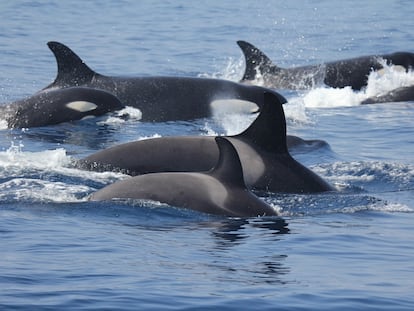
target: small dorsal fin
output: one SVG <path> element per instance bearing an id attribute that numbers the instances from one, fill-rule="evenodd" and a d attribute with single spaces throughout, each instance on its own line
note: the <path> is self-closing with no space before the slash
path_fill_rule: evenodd
<path id="1" fill-rule="evenodd" d="M 264 103 L 258 116 L 248 128 L 243 132 L 233 137 L 250 142 L 254 145 L 259 147 L 268 152 L 281 153 L 288 153 L 286 135 L 286 122 L 281 100 L 278 96 L 270 92 L 264 92 Z"/>
<path id="2" fill-rule="evenodd" d="M 235 148 L 229 140 L 223 137 L 216 137 L 215 140 L 218 146 L 219 150 L 219 159 L 215 167 L 211 170 L 211 175 L 215 176 L 217 179 L 224 183 L 231 184 L 242 188 L 246 188 L 244 180 L 243 172 L 242 167 L 239 156 Z"/>
<path id="3" fill-rule="evenodd" d="M 57 76 L 54 82 L 45 88 L 55 87 L 55 86 L 59 87 L 80 86 L 86 84 L 93 79 L 93 76 L 97 74 L 85 64 L 80 57 L 76 54 L 69 48 L 63 44 L 58 42 L 51 41 L 47 43 L 52 52 L 53 52 L 57 62 Z"/>
<path id="4" fill-rule="evenodd" d="M 277 66 L 273 64 L 271 60 L 263 52 L 253 45 L 245 41 L 238 40 L 237 43 L 241 49 L 244 55 L 245 59 L 245 72 L 243 77 L 240 81 L 250 80 L 254 80 L 257 74 L 257 70 L 259 70 L 261 74 L 267 73 L 267 72 L 270 67 L 277 68 Z"/>

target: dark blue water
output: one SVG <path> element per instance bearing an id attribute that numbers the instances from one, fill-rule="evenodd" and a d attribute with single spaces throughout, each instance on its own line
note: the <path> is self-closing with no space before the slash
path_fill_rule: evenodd
<path id="1" fill-rule="evenodd" d="M 359 106 L 358 100 L 391 87 L 414 83 L 414 73 L 397 73 L 390 68 L 384 77 L 371 77 L 367 90 L 358 93 L 345 89 L 316 89 L 302 93 L 281 90 L 290 102 L 285 106 L 289 133 L 310 139 L 324 139 L 331 147 L 295 153 L 295 157 L 339 188 L 339 193 L 319 195 L 269 195 L 262 198 L 281 211 L 282 217 L 239 219 L 212 216 L 176 208 L 149 204 L 90 203 L 85 200 L 91 192 L 124 176 L 118 174 L 85 172 L 70 167 L 72 160 L 118 143 L 155 136 L 236 133 L 247 127 L 252 118 L 236 115 L 218 116 L 192 122 L 144 123 L 133 117 L 126 121 L 114 115 L 49 127 L 21 130 L 0 129 L 0 310 L 61 309 L 133 310 L 142 309 L 379 310 L 412 310 L 414 306 L 414 229 L 414 111 L 412 102 Z M 0 4 L 0 98 L 5 102 L 31 95 L 51 82 L 56 74 L 55 60 L 45 43 L 54 39 L 68 45 L 96 71 L 110 75 L 174 75 L 218 77 L 236 81 L 243 75 L 244 61 L 235 40 L 246 40 L 261 48 L 274 62 L 286 67 L 364 55 L 400 51 L 414 51 L 413 17 L 414 7 L 410 1 L 274 1 L 210 2 L 166 1 L 16 1 Z"/>

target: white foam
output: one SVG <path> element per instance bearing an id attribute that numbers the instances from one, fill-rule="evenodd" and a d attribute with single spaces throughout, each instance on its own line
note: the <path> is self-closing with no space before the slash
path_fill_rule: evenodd
<path id="1" fill-rule="evenodd" d="M 9 169 L 16 168 L 14 169 L 24 168 L 47 169 L 55 167 L 59 167 L 70 164 L 70 158 L 66 156 L 66 151 L 60 148 L 55 150 L 49 150 L 38 152 L 23 152 L 23 144 L 16 145 L 12 143 L 10 148 L 3 152 L 0 152 L 0 167 Z"/>
<path id="2" fill-rule="evenodd" d="M 5 178 L 14 172 L 20 173 L 29 170 L 35 170 L 60 173 L 69 176 L 76 176 L 94 180 L 95 181 L 104 181 L 111 178 L 119 178 L 123 174 L 108 172 L 101 173 L 79 170 L 72 167 L 73 159 L 67 155 L 65 149 L 61 148 L 36 152 L 23 151 L 24 145 L 20 143 L 17 145 L 12 143 L 10 148 L 0 153 L 0 178 L 3 174 Z"/>
<path id="3" fill-rule="evenodd" d="M 87 194 L 96 190 L 86 185 L 91 182 L 105 184 L 124 178 L 123 174 L 111 172 L 94 172 L 81 170 L 71 166 L 73 160 L 62 148 L 37 152 L 23 151 L 24 147 L 22 144 L 12 144 L 9 149 L 0 153 L 0 177 L 6 180 L 0 184 L 0 199 L 11 200 L 22 200 L 48 202 L 77 202 L 86 200 Z M 52 175 L 62 180 L 68 180 L 68 183 L 44 178 L 45 175 Z"/>
<path id="4" fill-rule="evenodd" d="M 94 189 L 84 185 L 76 185 L 59 182 L 54 182 L 40 179 L 20 178 L 16 178 L 0 184 L 0 198 L 5 198 L 9 200 L 26 200 L 44 202 L 66 203 L 73 202 L 79 202 L 88 200 L 86 194 L 94 190 Z"/>
<path id="5" fill-rule="evenodd" d="M 142 113 L 140 109 L 129 106 L 126 106 L 126 107 L 116 112 L 116 113 L 118 116 L 122 116 L 126 115 L 131 118 L 139 120 L 142 118 Z"/>
<path id="6" fill-rule="evenodd" d="M 379 71 L 373 72 L 369 75 L 367 88 L 364 92 L 367 98 L 384 94 L 396 88 L 410 86 L 414 85 L 414 72 L 410 69 L 407 73 L 404 68 L 400 66 L 386 65 L 385 61 L 381 61 L 384 68 Z"/>
<path id="7" fill-rule="evenodd" d="M 378 71 L 372 71 L 368 78 L 367 87 L 359 91 L 354 91 L 349 86 L 342 88 L 319 87 L 311 90 L 304 95 L 297 97 L 289 101 L 300 101 L 302 100 L 305 107 L 320 108 L 343 107 L 360 105 L 362 101 L 370 97 L 382 95 L 397 88 L 414 85 L 414 72 L 410 70 L 408 72 L 400 66 L 387 65 L 383 60 L 381 62 L 384 68 Z"/>
<path id="8" fill-rule="evenodd" d="M 110 116 L 108 118 L 102 121 L 97 122 L 98 125 L 109 125 L 122 124 L 126 122 L 125 119 L 122 119 L 118 117 Z"/>
<path id="9" fill-rule="evenodd" d="M 367 98 L 364 94 L 361 94 L 353 91 L 351 87 L 339 88 L 326 88 L 322 87 L 324 88 L 319 88 L 310 90 L 307 94 L 303 96 L 303 100 L 305 107 L 316 107 L 321 108 L 334 107 L 338 107 L 355 106 L 359 105 L 361 101 Z"/>
<path id="10" fill-rule="evenodd" d="M 137 108 L 126 106 L 126 107 L 122 109 L 117 111 L 112 115 L 107 117 L 107 119 L 99 122 L 96 124 L 100 125 L 121 124 L 126 122 L 126 119 L 136 121 L 138 121 L 142 119 L 142 111 Z"/>
<path id="11" fill-rule="evenodd" d="M 7 120 L 1 119 L 0 120 L 0 130 L 8 129 L 8 124 Z"/>

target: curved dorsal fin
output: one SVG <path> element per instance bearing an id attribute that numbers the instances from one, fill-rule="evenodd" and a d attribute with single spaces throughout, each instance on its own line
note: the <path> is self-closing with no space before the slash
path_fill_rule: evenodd
<path id="1" fill-rule="evenodd" d="M 245 59 L 245 72 L 243 77 L 240 81 L 249 80 L 254 80 L 257 74 L 257 70 L 262 74 L 266 74 L 270 67 L 277 68 L 277 66 L 273 64 L 271 60 L 263 52 L 253 45 L 245 41 L 238 40 L 237 43 L 241 49 L 244 55 Z"/>
<path id="2" fill-rule="evenodd" d="M 264 103 L 258 116 L 248 128 L 243 132 L 233 137 L 247 141 L 256 146 L 257 146 L 266 151 L 276 153 L 288 153 L 286 137 L 286 122 L 281 100 L 274 94 L 270 92 L 264 92 Z"/>
<path id="3" fill-rule="evenodd" d="M 57 63 L 57 76 L 54 82 L 50 84 L 47 88 L 54 87 L 60 87 L 79 86 L 84 85 L 91 81 L 93 77 L 96 73 L 85 64 L 80 57 L 76 54 L 69 48 L 63 44 L 58 42 L 51 41 L 47 43 L 49 47 L 53 53 L 56 59 Z"/>
<path id="4" fill-rule="evenodd" d="M 247 188 L 245 184 L 244 179 L 242 167 L 239 156 L 235 148 L 229 140 L 223 137 L 216 137 L 215 140 L 218 146 L 219 150 L 219 159 L 217 163 L 213 169 L 212 169 L 210 174 L 217 178 L 220 181 L 224 183 L 243 188 Z"/>

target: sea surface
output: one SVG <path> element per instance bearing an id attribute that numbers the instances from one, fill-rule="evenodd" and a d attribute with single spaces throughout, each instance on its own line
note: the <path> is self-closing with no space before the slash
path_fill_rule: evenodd
<path id="1" fill-rule="evenodd" d="M 330 147 L 293 153 L 294 157 L 333 184 L 339 192 L 315 195 L 268 194 L 262 198 L 280 211 L 282 216 L 244 219 L 213 216 L 158 204 L 91 203 L 86 200 L 92 192 L 125 176 L 114 172 L 98 173 L 74 169 L 71 162 L 103 148 L 132 140 L 171 135 L 218 135 L 238 133 L 249 125 L 254 117 L 232 113 L 191 121 L 149 123 L 139 122 L 139 111 L 128 109 L 128 120 L 115 115 L 39 128 L 9 130 L 3 127 L 0 133 L 0 310 L 414 310 L 414 102 L 405 102 L 360 106 L 360 100 L 398 86 L 414 84 L 414 72 L 401 73 L 388 66 L 383 75 L 371 74 L 368 87 L 360 92 L 345 89 L 330 89 L 322 86 L 306 91 L 279 90 L 290 102 L 285 105 L 288 133 L 307 139 L 324 139 Z M 278 65 L 285 67 L 313 64 L 365 55 L 414 50 L 414 4 L 409 0 L 361 1 L 324 0 L 310 1 L 148 1 L 105 0 L 101 1 L 15 1 L 0 2 L 0 102 L 4 103 L 29 96 L 52 82 L 56 74 L 56 61 L 45 43 L 57 40 L 69 46 L 94 70 L 105 75 L 143 76 L 164 75 L 219 78 L 237 81 L 243 76 L 244 60 L 236 41 L 245 40 L 259 47 Z"/>

